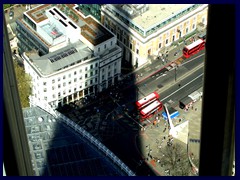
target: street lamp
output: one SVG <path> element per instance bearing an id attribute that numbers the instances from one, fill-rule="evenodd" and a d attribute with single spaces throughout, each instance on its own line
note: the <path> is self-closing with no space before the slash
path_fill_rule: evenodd
<path id="1" fill-rule="evenodd" d="M 177 70 L 178 66 L 179 65 L 175 66 L 175 83 L 177 80 Z"/>

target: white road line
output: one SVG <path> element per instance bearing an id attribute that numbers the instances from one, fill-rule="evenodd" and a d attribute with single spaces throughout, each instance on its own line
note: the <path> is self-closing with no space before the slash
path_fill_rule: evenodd
<path id="1" fill-rule="evenodd" d="M 183 88 L 191 83 L 200 77 L 203 76 L 203 73 L 201 74 L 186 84 L 182 86 L 180 86 L 182 87 L 178 89 L 166 97 L 161 100 L 162 101 L 163 101 L 171 96 L 182 89 Z"/>

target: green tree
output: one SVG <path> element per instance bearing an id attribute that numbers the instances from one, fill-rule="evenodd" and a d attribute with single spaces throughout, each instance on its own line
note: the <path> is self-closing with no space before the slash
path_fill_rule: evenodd
<path id="1" fill-rule="evenodd" d="M 19 65 L 16 61 L 14 61 L 14 65 L 15 71 L 17 82 L 19 94 L 22 107 L 22 108 L 29 107 L 29 97 L 31 94 L 31 88 L 32 86 L 31 81 L 31 77 L 27 74 L 25 72 L 23 67 Z"/>

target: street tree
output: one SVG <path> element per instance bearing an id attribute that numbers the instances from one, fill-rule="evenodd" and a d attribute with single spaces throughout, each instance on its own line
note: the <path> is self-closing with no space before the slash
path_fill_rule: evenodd
<path id="1" fill-rule="evenodd" d="M 164 155 L 161 160 L 162 164 L 163 164 L 168 173 L 169 171 L 169 175 L 176 176 L 187 176 L 191 175 L 191 165 L 189 161 L 186 149 L 181 145 L 179 143 L 175 143 L 170 146 L 166 146 L 161 150 L 161 154 L 163 154 Z"/>
<path id="2" fill-rule="evenodd" d="M 14 62 L 14 66 L 17 82 L 18 90 L 21 103 L 22 108 L 29 107 L 29 97 L 31 94 L 31 88 L 32 86 L 31 81 L 31 77 L 27 74 L 25 72 L 23 67 L 19 65 L 15 60 Z"/>

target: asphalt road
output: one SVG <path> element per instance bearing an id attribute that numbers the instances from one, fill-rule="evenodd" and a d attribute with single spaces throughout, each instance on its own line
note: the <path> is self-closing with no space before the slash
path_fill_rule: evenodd
<path id="1" fill-rule="evenodd" d="M 164 103 L 165 103 L 171 100 L 171 101 L 179 103 L 178 102 L 179 100 L 190 94 L 198 89 L 203 86 L 203 66 L 196 71 L 185 78 L 186 79 L 181 80 L 181 85 L 179 88 L 179 83 L 176 84 L 172 86 L 167 90 L 161 93 L 161 97 L 160 100 Z"/>
<path id="2" fill-rule="evenodd" d="M 149 94 L 154 91 L 160 92 L 160 97 L 164 97 L 162 93 L 163 90 L 166 89 L 165 86 L 173 85 L 172 86 L 180 84 L 178 83 L 182 84 L 181 80 L 182 78 L 181 77 L 188 73 L 196 67 L 201 65 L 202 63 L 203 65 L 204 54 L 201 53 L 196 56 L 192 57 L 192 58 L 185 62 L 175 70 L 175 68 L 174 68 L 169 71 L 168 72 L 166 68 L 164 68 L 158 71 L 146 79 L 137 84 L 136 86 L 139 91 L 139 99 Z M 167 91 L 169 92 L 165 92 L 170 94 L 171 92 Z M 203 73 L 203 68 L 202 71 Z"/>

